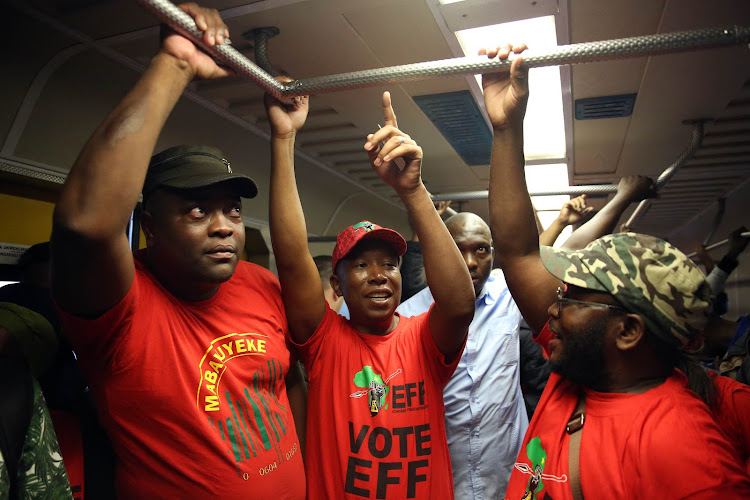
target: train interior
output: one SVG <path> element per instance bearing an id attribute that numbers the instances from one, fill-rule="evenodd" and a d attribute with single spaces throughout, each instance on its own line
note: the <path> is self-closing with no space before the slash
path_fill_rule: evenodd
<path id="1" fill-rule="evenodd" d="M 731 231 L 750 222 L 750 53 L 746 44 L 530 70 L 531 98 L 525 123 L 527 184 L 531 193 L 596 184 L 616 184 L 621 177 L 635 173 L 656 178 L 690 146 L 696 121 L 705 128 L 697 149 L 632 225 L 633 230 L 665 238 L 685 252 L 725 240 Z M 205 0 L 204 5 L 218 9 L 229 26 L 232 46 L 252 61 L 255 57 L 254 28 L 272 28 L 266 52 L 271 64 L 295 80 L 475 55 L 479 47 L 524 42 L 533 50 L 580 43 L 737 25 L 750 25 L 750 4 L 745 0 L 639 0 L 604 2 L 592 0 L 382 0 L 371 2 L 341 0 Z M 15 281 L 15 259 L 26 246 L 49 239 L 53 206 L 67 173 L 91 132 L 140 75 L 159 45 L 159 19 L 133 0 L 13 0 L 1 2 L 5 21 L 0 108 L 0 205 L 3 211 L 0 232 L 2 281 Z M 313 254 L 330 254 L 337 232 L 365 218 L 412 236 L 406 213 L 396 195 L 372 172 L 363 149 L 366 135 L 382 124 L 381 93 L 390 90 L 400 126 L 425 149 L 423 179 L 431 194 L 453 197 L 452 208 L 488 217 L 487 196 L 466 196 L 488 188 L 491 129 L 483 104 L 480 80 L 474 75 L 463 74 L 313 94 L 309 117 L 297 140 L 296 171 Z M 263 89 L 250 79 L 239 77 L 191 83 L 163 130 L 156 150 L 180 144 L 209 144 L 221 149 L 235 171 L 252 176 L 259 185 L 259 196 L 245 202 L 246 258 L 274 270 L 268 227 L 269 129 L 263 106 Z M 746 313 L 750 298 L 750 272 L 746 256 L 727 283 L 730 319 Z M 549 224 L 569 195 L 532 197 L 543 224 Z M 588 203 L 599 210 L 613 194 L 588 194 Z M 709 252 L 717 262 L 728 248 L 721 244 Z M 143 243 L 134 235 L 134 248 Z"/>

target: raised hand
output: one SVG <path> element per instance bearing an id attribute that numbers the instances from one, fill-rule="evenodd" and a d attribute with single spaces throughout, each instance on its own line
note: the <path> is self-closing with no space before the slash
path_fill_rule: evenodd
<path id="1" fill-rule="evenodd" d="M 220 66 L 208 55 L 195 46 L 193 42 L 167 27 L 163 31 L 161 52 L 172 56 L 188 65 L 193 72 L 194 78 L 203 79 L 210 79 L 223 77 L 233 74 L 228 70 Z M 211 46 L 223 44 L 225 40 L 229 38 L 229 32 L 228 28 L 221 18 L 217 10 L 204 8 L 194 3 L 186 3 L 178 6 L 194 19 L 197 27 L 204 34 L 203 39 L 207 45 Z"/>
<path id="2" fill-rule="evenodd" d="M 288 104 L 282 102 L 267 93 L 264 98 L 264 102 L 271 127 L 272 136 L 279 138 L 290 138 L 295 136 L 297 131 L 304 125 L 309 109 L 309 96 L 302 96 L 294 97 L 292 102 Z M 277 80 L 283 83 L 293 81 L 290 77 L 277 77 Z"/>
<path id="3" fill-rule="evenodd" d="M 729 236 L 729 240 L 730 248 L 727 254 L 736 259 L 744 251 L 750 241 L 750 238 L 744 237 L 742 235 L 743 232 L 747 232 L 747 228 L 743 226 L 734 230 Z"/>
<path id="4" fill-rule="evenodd" d="M 703 244 L 699 244 L 695 249 L 696 255 L 700 261 L 704 266 L 705 273 L 708 274 L 712 271 L 714 267 L 714 263 L 713 259 L 707 251 L 705 246 Z"/>
<path id="5" fill-rule="evenodd" d="M 494 129 L 498 130 L 511 125 L 521 126 L 524 117 L 529 94 L 528 83 L 528 70 L 522 66 L 523 58 L 518 56 L 527 48 L 525 44 L 514 46 L 507 44 L 493 48 L 484 48 L 479 50 L 479 55 L 486 55 L 490 58 L 497 57 L 502 60 L 508 59 L 511 52 L 516 54 L 509 72 L 484 73 L 482 80 L 485 104 L 487 111 Z"/>
<path id="6" fill-rule="evenodd" d="M 618 186 L 617 195 L 625 197 L 630 202 L 636 202 L 644 199 L 657 197 L 657 194 L 654 188 L 655 184 L 652 178 L 639 175 L 629 175 L 621 178 Z"/>
<path id="7" fill-rule="evenodd" d="M 422 185 L 421 176 L 422 150 L 410 136 L 398 129 L 396 116 L 391 105 L 390 93 L 386 91 L 383 95 L 382 103 L 385 122 L 385 126 L 377 131 L 368 135 L 364 148 L 368 153 L 371 164 L 376 173 L 399 194 L 407 194 L 415 191 Z M 402 170 L 394 163 L 395 159 L 400 157 L 406 161 L 405 165 Z"/>
<path id="8" fill-rule="evenodd" d="M 436 209 L 438 213 L 441 217 L 442 219 L 446 213 L 446 212 L 451 211 L 450 206 L 452 202 L 451 200 L 441 200 L 443 201 L 438 201 L 436 205 Z M 452 211 L 453 214 L 456 211 Z"/>
<path id="9" fill-rule="evenodd" d="M 584 194 L 565 202 L 560 211 L 560 213 L 557 219 L 565 226 L 575 224 L 581 221 L 585 215 L 593 211 L 593 207 L 590 206 L 586 207 L 586 195 Z"/>

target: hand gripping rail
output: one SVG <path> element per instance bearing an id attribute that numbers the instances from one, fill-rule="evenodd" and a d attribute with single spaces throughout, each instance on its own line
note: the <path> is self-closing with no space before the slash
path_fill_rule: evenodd
<path id="1" fill-rule="evenodd" d="M 705 250 L 708 251 L 722 246 L 730 242 L 730 238 L 725 239 L 705 247 Z M 750 232 L 743 232 L 739 235 L 744 238 L 750 238 Z M 690 258 L 695 258 L 698 252 L 693 252 L 689 254 L 686 256 Z"/>
<path id="2" fill-rule="evenodd" d="M 658 193 L 672 178 L 683 165 L 692 158 L 702 143 L 704 132 L 703 121 L 697 121 L 694 125 L 690 144 L 674 162 L 662 172 L 655 182 L 654 189 Z M 642 200 L 628 219 L 625 225 L 630 228 L 640 216 L 644 214 L 650 205 L 651 200 Z"/>
<path id="3" fill-rule="evenodd" d="M 192 18 L 168 0 L 136 0 L 166 24 L 190 39 L 242 76 L 249 78 L 277 98 L 287 100 L 295 96 L 319 94 L 391 83 L 421 80 L 442 76 L 507 71 L 513 55 L 507 61 L 491 60 L 484 56 L 457 58 L 309 78 L 282 84 L 227 43 L 211 47 L 206 46 L 202 40 L 202 32 L 198 30 Z M 543 50 L 528 50 L 523 53 L 525 66 L 530 68 L 620 59 L 750 43 L 750 26 L 735 26 L 712 28 L 567 45 Z M 696 124 L 693 135 L 693 142 L 680 158 L 661 174 L 656 184 L 657 191 L 672 177 L 678 168 L 692 156 L 702 140 L 703 132 L 702 124 Z M 605 194 L 616 192 L 617 185 L 592 185 L 588 186 L 573 186 L 562 190 L 529 193 L 533 196 L 576 194 Z M 487 190 L 461 193 L 446 193 L 433 196 L 433 200 L 467 200 L 487 198 Z M 629 226 L 644 212 L 649 204 L 642 202 L 627 222 Z M 261 55 L 265 53 L 264 44 L 260 51 Z"/>
<path id="4" fill-rule="evenodd" d="M 286 99 L 303 95 L 312 95 L 385 84 L 428 79 L 441 76 L 506 71 L 512 59 L 505 61 L 491 60 L 484 56 L 465 57 L 411 64 L 304 79 L 282 84 L 227 43 L 208 48 L 202 41 L 202 34 L 197 28 L 192 18 L 168 0 L 137 0 L 163 22 L 201 46 L 205 50 L 241 75 L 252 80 L 279 99 Z M 691 31 L 661 34 L 568 45 L 542 50 L 529 50 L 523 53 L 525 67 L 529 68 L 602 61 L 750 43 L 750 26 L 732 26 L 722 28 L 710 28 Z"/>

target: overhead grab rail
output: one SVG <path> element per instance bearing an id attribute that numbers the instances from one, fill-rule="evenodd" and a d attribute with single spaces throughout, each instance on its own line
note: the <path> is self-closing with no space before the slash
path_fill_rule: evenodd
<path id="1" fill-rule="evenodd" d="M 529 196 L 575 195 L 576 196 L 583 194 L 608 194 L 617 192 L 617 184 L 602 184 L 598 185 L 587 185 L 563 187 L 551 190 L 529 192 Z M 433 201 L 466 201 L 482 199 L 487 199 L 489 193 L 486 189 L 481 191 L 476 191 L 445 193 L 437 194 L 432 196 Z"/>
<path id="2" fill-rule="evenodd" d="M 279 82 L 227 43 L 210 47 L 203 43 L 202 34 L 197 28 L 192 18 L 168 0 L 136 0 L 162 21 L 198 44 L 205 50 L 231 68 L 237 73 L 252 80 L 276 97 L 285 100 L 296 96 L 321 94 L 343 90 L 376 86 L 383 84 L 422 80 L 443 76 L 505 71 L 512 61 L 491 60 L 484 56 L 465 57 L 411 64 L 296 80 L 285 84 Z M 530 68 L 620 59 L 750 43 L 750 27 L 737 25 L 721 28 L 712 28 L 567 45 L 524 52 L 524 65 Z"/>
<path id="3" fill-rule="evenodd" d="M 728 238 L 718 242 L 705 247 L 706 252 L 729 243 L 730 239 Z M 739 235 L 744 238 L 750 238 L 750 232 L 743 232 Z M 697 256 L 697 252 L 693 252 L 689 254 L 686 257 L 693 258 Z"/>
<path id="4" fill-rule="evenodd" d="M 695 121 L 693 129 L 691 143 L 673 163 L 662 172 L 655 182 L 654 189 L 658 193 L 667 184 L 684 164 L 691 159 L 699 148 L 703 140 L 704 132 L 703 121 Z M 643 215 L 651 204 L 651 200 L 646 199 L 640 202 L 625 224 L 628 228 L 632 228 L 637 219 Z"/>
<path id="5" fill-rule="evenodd" d="M 705 238 L 703 242 L 704 247 L 708 246 L 715 233 L 715 232 L 721 223 L 725 210 L 726 199 L 722 197 L 717 200 L 718 208 L 713 221 L 711 228 Z"/>
<path id="6" fill-rule="evenodd" d="M 702 121 L 697 121 L 694 125 L 691 143 L 679 157 L 659 175 L 654 187 L 657 192 L 671 179 L 681 166 L 691 159 L 701 144 L 704 134 Z M 583 194 L 592 194 L 597 195 L 615 193 L 617 189 L 617 184 L 603 184 L 599 185 L 588 185 L 572 186 L 551 190 L 529 192 L 529 196 L 571 195 L 576 196 Z M 464 201 L 488 198 L 489 191 L 479 191 L 444 193 L 432 196 L 433 201 L 451 200 L 456 201 Z M 633 222 L 643 213 L 648 206 L 648 200 L 643 200 L 638 206 L 629 219 L 626 225 L 630 227 Z"/>

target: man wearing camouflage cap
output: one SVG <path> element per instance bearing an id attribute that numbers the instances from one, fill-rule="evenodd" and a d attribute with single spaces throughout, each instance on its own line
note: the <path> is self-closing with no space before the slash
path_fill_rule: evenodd
<path id="1" fill-rule="evenodd" d="M 516 56 L 509 73 L 483 75 L 484 100 L 494 131 L 489 193 L 490 219 L 497 259 L 504 270 L 508 286 L 525 319 L 534 330 L 541 331 L 536 338 L 548 354 L 553 371 L 528 429 L 504 498 L 510 499 L 633 498 L 748 498 L 750 482 L 706 406 L 692 391 L 686 376 L 676 368 L 682 349 L 698 337 L 711 311 L 710 290 L 701 272 L 682 252 L 658 238 L 630 233 L 606 236 L 575 252 L 540 247 L 524 176 L 523 121 L 528 94 L 528 75 L 518 55 L 526 48 L 506 46 L 479 52 L 506 59 L 512 51 Z"/>

